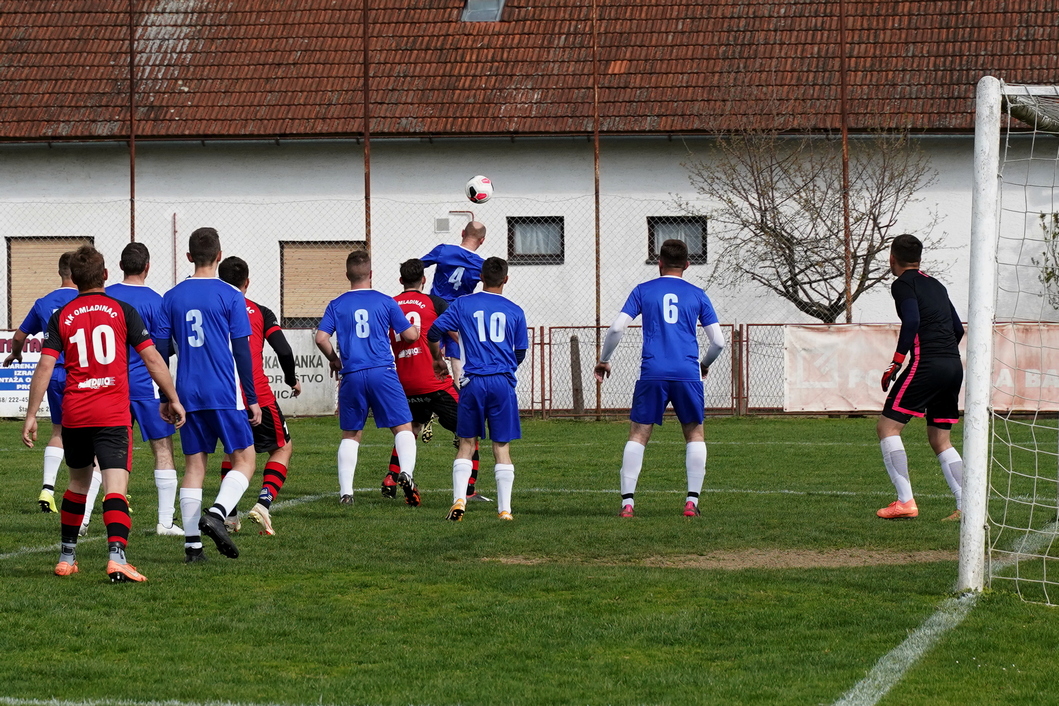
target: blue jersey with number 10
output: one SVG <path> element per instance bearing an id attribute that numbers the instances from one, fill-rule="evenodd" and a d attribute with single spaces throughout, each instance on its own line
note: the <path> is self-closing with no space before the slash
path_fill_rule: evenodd
<path id="1" fill-rule="evenodd" d="M 487 375 L 508 374 L 513 378 L 518 365 L 514 351 L 528 349 L 528 337 L 525 315 L 521 308 L 502 295 L 485 291 L 458 298 L 433 324 L 441 330 L 457 332 L 464 352 L 464 372 L 468 375 Z"/>
<path id="2" fill-rule="evenodd" d="M 430 294 L 437 296 L 450 303 L 458 297 L 472 293 L 480 280 L 482 267 L 484 260 L 480 255 L 461 246 L 441 243 L 421 259 L 425 268 L 436 264 L 435 271 L 431 286 Z"/>
<path id="3" fill-rule="evenodd" d="M 639 285 L 633 289 L 621 311 L 633 318 L 642 316 L 643 347 L 640 380 L 674 380 L 701 381 L 696 323 L 706 326 L 719 322 L 711 303 L 702 289 L 679 277 L 663 276 Z"/>
<path id="4" fill-rule="evenodd" d="M 337 334 L 339 351 L 343 365 L 342 374 L 378 367 L 395 367 L 393 352 L 390 343 L 390 329 L 400 334 L 412 326 L 394 299 L 373 289 L 355 289 L 344 293 L 329 303 L 317 329 L 328 334 Z"/>
<path id="5" fill-rule="evenodd" d="M 164 294 L 158 318 L 156 336 L 162 340 L 172 338 L 177 359 L 176 389 L 182 404 L 187 411 L 244 409 L 243 397 L 236 372 L 235 360 L 231 348 L 231 340 L 251 336 L 251 330 L 244 297 L 240 291 L 228 283 L 216 278 L 189 277 Z"/>

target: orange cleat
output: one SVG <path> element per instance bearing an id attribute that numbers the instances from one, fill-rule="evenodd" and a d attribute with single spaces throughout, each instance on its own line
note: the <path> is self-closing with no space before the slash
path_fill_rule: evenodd
<path id="1" fill-rule="evenodd" d="M 634 517 L 634 508 L 632 504 L 627 504 L 622 507 L 620 514 L 619 512 L 619 517 L 624 518 L 630 518 Z"/>
<path id="2" fill-rule="evenodd" d="M 511 521 L 514 519 L 512 513 L 509 511 L 502 511 L 498 513 L 498 517 L 500 520 Z"/>
<path id="3" fill-rule="evenodd" d="M 466 500 L 462 498 L 456 500 L 450 509 L 446 519 L 457 522 L 462 521 L 466 508 Z"/>
<path id="4" fill-rule="evenodd" d="M 957 509 L 956 511 L 942 520 L 944 522 L 960 522 L 962 517 L 961 510 Z"/>
<path id="5" fill-rule="evenodd" d="M 886 507 L 877 511 L 877 516 L 884 519 L 910 519 L 918 516 L 918 508 L 913 498 L 906 502 L 895 501 Z"/>
<path id="6" fill-rule="evenodd" d="M 106 571 L 112 583 L 127 582 L 144 582 L 148 579 L 138 572 L 135 567 L 130 564 L 119 564 L 112 560 L 108 562 Z"/>
<path id="7" fill-rule="evenodd" d="M 61 561 L 55 566 L 54 573 L 58 576 L 68 576 L 79 572 L 78 564 L 77 564 L 76 559 L 72 564 L 65 561 Z"/>

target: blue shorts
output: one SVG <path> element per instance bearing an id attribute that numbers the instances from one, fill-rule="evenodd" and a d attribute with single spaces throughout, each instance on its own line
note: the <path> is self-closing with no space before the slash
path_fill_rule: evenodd
<path id="1" fill-rule="evenodd" d="M 340 428 L 344 431 L 358 431 L 364 428 L 370 408 L 378 428 L 389 428 L 410 423 L 412 419 L 405 391 L 401 385 L 395 369 L 387 367 L 376 367 L 345 374 L 339 388 L 338 401 Z"/>
<path id="2" fill-rule="evenodd" d="M 185 455 L 204 453 L 215 453 L 217 441 L 221 441 L 224 452 L 229 454 L 237 450 L 253 446 L 254 441 L 246 410 L 228 409 L 224 410 L 200 410 L 186 413 L 186 420 L 180 431 L 182 450 Z"/>
<path id="3" fill-rule="evenodd" d="M 56 366 L 53 371 L 46 393 L 49 404 L 51 421 L 55 425 L 62 425 L 62 405 L 67 375 L 64 367 Z"/>
<path id="4" fill-rule="evenodd" d="M 139 400 L 134 399 L 129 401 L 133 421 L 139 425 L 141 433 L 141 440 L 146 441 L 155 440 L 170 437 L 176 432 L 175 427 L 162 419 L 159 410 L 159 399 Z"/>
<path id="5" fill-rule="evenodd" d="M 662 425 L 663 415 L 670 401 L 681 424 L 695 423 L 702 424 L 704 419 L 704 384 L 698 381 L 638 380 L 635 386 L 630 418 L 634 423 Z"/>
<path id="6" fill-rule="evenodd" d="M 457 436 L 463 438 L 487 438 L 494 442 L 504 443 L 521 438 L 518 402 L 513 378 L 507 375 L 495 375 L 479 376 L 468 376 L 466 384 L 459 390 L 459 398 L 456 429 Z M 485 432 L 488 421 L 488 434 Z"/>
<path id="7" fill-rule="evenodd" d="M 460 358 L 461 351 L 459 343 L 450 337 L 446 336 L 443 340 L 442 348 L 444 357 L 451 358 Z"/>

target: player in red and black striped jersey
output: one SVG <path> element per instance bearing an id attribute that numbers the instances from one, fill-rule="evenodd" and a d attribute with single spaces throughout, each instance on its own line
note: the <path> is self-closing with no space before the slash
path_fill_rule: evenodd
<path id="1" fill-rule="evenodd" d="M 391 339 L 398 377 L 407 396 L 413 419 L 413 432 L 418 438 L 422 433 L 424 442 L 429 441 L 432 418 L 435 413 L 441 426 L 455 434 L 457 407 L 459 394 L 440 354 L 428 347 L 424 337 L 410 344 L 394 334 Z M 435 321 L 448 307 L 448 302 L 437 296 L 424 293 L 425 279 L 423 262 L 412 258 L 401 265 L 401 283 L 405 290 L 394 298 L 409 322 L 427 332 Z M 382 482 L 382 496 L 389 498 L 396 498 L 397 476 L 401 472 L 395 446 L 391 453 L 389 470 Z M 468 499 L 488 500 L 475 491 L 479 462 L 477 443 L 472 460 L 472 473 L 467 490 Z"/>
<path id="2" fill-rule="evenodd" d="M 246 306 L 251 328 L 250 347 L 255 389 L 262 414 L 261 424 L 253 428 L 255 452 L 269 454 L 264 470 L 263 483 L 257 502 L 248 514 L 249 518 L 263 527 L 262 531 L 268 535 L 275 535 L 270 516 L 270 507 L 286 480 L 293 449 L 285 418 L 277 402 L 264 369 L 264 343 L 268 343 L 276 353 L 286 383 L 291 389 L 292 396 L 297 397 L 301 391 L 292 350 L 286 339 L 274 312 L 246 298 Z M 217 274 L 222 280 L 241 290 L 245 296 L 250 283 L 248 265 L 240 257 L 229 257 L 220 263 Z M 227 520 L 230 529 L 239 529 L 237 511 L 234 507 Z M 232 468 L 227 457 L 222 465 L 222 475 Z"/>
<path id="3" fill-rule="evenodd" d="M 87 244 L 78 249 L 71 259 L 71 276 L 78 289 L 78 296 L 52 314 L 44 338 L 41 358 L 31 382 L 29 401 L 22 439 L 31 448 L 37 432 L 36 416 L 58 356 L 65 355 L 66 383 L 62 404 L 64 456 L 70 471 L 70 483 L 61 505 L 61 554 L 54 573 L 64 577 L 78 572 L 75 551 L 93 468 L 93 459 L 98 459 L 107 493 L 103 503 L 104 521 L 107 527 L 109 555 L 107 572 L 113 582 L 147 580 L 124 558 L 131 524 L 126 493 L 131 465 L 132 440 L 128 372 L 129 346 L 141 356 L 150 374 L 168 400 L 159 410 L 163 419 L 181 427 L 185 415 L 166 364 L 156 348 L 138 312 L 131 306 L 105 295 L 104 285 L 107 275 L 103 255 Z"/>

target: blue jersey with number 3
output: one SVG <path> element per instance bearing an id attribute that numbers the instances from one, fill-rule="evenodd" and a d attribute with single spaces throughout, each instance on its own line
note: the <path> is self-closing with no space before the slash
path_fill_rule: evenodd
<path id="1" fill-rule="evenodd" d="M 453 331 L 458 333 L 464 353 L 464 370 L 467 375 L 486 375 L 507 374 L 513 376 L 518 366 L 514 351 L 528 349 L 528 337 L 525 315 L 521 308 L 502 295 L 485 291 L 458 298 L 433 324 L 443 331 Z"/>
<path id="2" fill-rule="evenodd" d="M 699 348 L 696 333 L 696 322 L 704 326 L 719 322 L 710 301 L 702 289 L 679 277 L 665 276 L 642 283 L 634 288 L 621 311 L 632 317 L 642 316 L 643 345 L 640 380 L 673 380 L 700 381 Z"/>
<path id="3" fill-rule="evenodd" d="M 480 280 L 482 267 L 484 260 L 480 255 L 461 246 L 441 243 L 421 259 L 425 267 L 436 265 L 430 293 L 441 298 L 450 303 L 458 297 L 472 293 Z"/>
<path id="4" fill-rule="evenodd" d="M 182 404 L 187 411 L 245 409 L 236 371 L 235 361 L 231 348 L 231 339 L 251 336 L 251 330 L 244 295 L 230 284 L 215 278 L 190 277 L 176 285 L 163 296 L 157 322 L 157 331 L 151 331 L 161 340 L 172 338 L 177 359 L 176 388 Z"/>
<path id="5" fill-rule="evenodd" d="M 357 289 L 345 292 L 328 304 L 318 328 L 328 334 L 337 334 L 339 351 L 343 365 L 342 374 L 383 366 L 396 367 L 390 342 L 390 328 L 399 334 L 412 326 L 394 299 L 373 289 Z"/>

